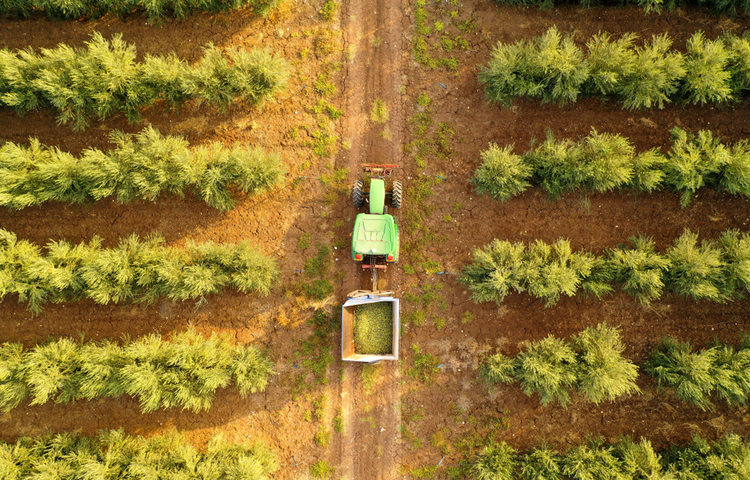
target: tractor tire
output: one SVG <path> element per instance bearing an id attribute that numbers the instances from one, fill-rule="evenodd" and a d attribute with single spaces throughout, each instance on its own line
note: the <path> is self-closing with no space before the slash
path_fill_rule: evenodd
<path id="1" fill-rule="evenodd" d="M 352 198 L 353 204 L 356 209 L 360 209 L 364 205 L 363 186 L 363 180 L 356 180 L 353 185 L 352 190 Z"/>
<path id="2" fill-rule="evenodd" d="M 402 181 L 395 181 L 393 184 L 393 188 L 391 198 L 392 208 L 399 208 L 402 206 L 403 192 Z"/>

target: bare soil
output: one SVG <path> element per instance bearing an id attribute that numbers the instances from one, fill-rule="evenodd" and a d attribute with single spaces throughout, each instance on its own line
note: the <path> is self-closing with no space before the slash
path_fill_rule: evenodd
<path id="1" fill-rule="evenodd" d="M 504 204 L 474 195 L 469 181 L 488 143 L 513 144 L 519 153 L 550 130 L 558 137 L 579 138 L 591 130 L 623 133 L 640 149 L 666 148 L 670 128 L 711 129 L 730 142 L 750 137 L 750 101 L 724 107 L 670 106 L 662 110 L 629 112 L 610 102 L 588 99 L 563 107 L 522 99 L 506 110 L 487 102 L 475 75 L 497 42 L 532 37 L 555 25 L 582 40 L 599 31 L 636 32 L 643 37 L 668 31 L 679 49 L 696 29 L 712 36 L 730 30 L 740 35 L 748 26 L 748 18 L 728 19 L 695 8 L 650 16 L 635 8 L 557 8 L 549 10 L 502 8 L 487 0 L 427 2 L 431 21 L 451 22 L 444 11 L 459 10 L 456 22 L 471 21 L 475 27 L 462 34 L 470 49 L 456 53 L 458 70 L 432 69 L 413 62 L 414 4 L 406 0 L 343 1 L 338 19 L 330 25 L 319 19 L 320 0 L 292 0 L 265 20 L 240 11 L 151 26 L 140 16 L 60 23 L 39 18 L 0 21 L 0 46 L 11 48 L 52 47 L 61 42 L 81 46 L 91 32 L 120 33 L 143 54 L 171 52 L 195 62 L 208 41 L 221 46 L 268 47 L 288 58 L 296 69 L 288 91 L 261 109 L 235 105 L 226 116 L 208 107 L 186 106 L 178 113 L 159 106 L 144 112 L 145 121 L 166 133 L 180 134 L 197 144 L 213 141 L 259 145 L 281 152 L 289 171 L 287 183 L 259 197 L 242 199 L 233 211 L 221 214 L 188 197 L 120 205 L 110 200 L 84 206 L 48 205 L 16 212 L 0 210 L 0 226 L 42 245 L 50 239 L 87 240 L 98 234 L 110 246 L 126 235 L 160 232 L 170 244 L 181 245 L 188 239 L 233 242 L 248 239 L 279 260 L 282 273 L 278 287 L 265 299 L 230 292 L 210 297 L 206 304 L 97 305 L 90 301 L 53 305 L 34 317 L 10 297 L 0 304 L 0 341 L 37 342 L 59 334 L 100 340 L 181 331 L 191 324 L 203 331 L 224 331 L 240 341 L 265 345 L 274 357 L 277 371 L 265 393 L 242 398 L 229 388 L 218 392 L 212 410 L 201 414 L 165 410 L 142 416 L 132 398 L 22 407 L 0 416 L 0 438 L 9 442 L 23 435 L 67 431 L 91 434 L 102 428 L 124 428 L 128 433 L 153 434 L 175 427 L 200 444 L 219 432 L 230 440 L 264 439 L 274 448 L 281 464 L 278 479 L 306 478 L 310 464 L 325 459 L 349 480 L 407 478 L 410 467 L 455 464 L 491 432 L 521 449 L 543 442 L 563 449 L 590 436 L 650 438 L 657 447 L 688 440 L 697 432 L 711 439 L 728 432 L 750 435 L 748 409 L 719 406 L 712 412 L 702 412 L 658 391 L 652 379 L 640 378 L 642 394 L 598 406 L 576 400 L 567 408 L 540 405 L 513 385 L 489 390 L 477 381 L 475 368 L 484 354 L 499 351 L 513 355 L 526 343 L 551 334 L 565 338 L 602 321 L 621 327 L 628 357 L 639 363 L 664 334 L 702 345 L 715 339 L 733 341 L 749 329 L 748 300 L 724 304 L 698 303 L 668 295 L 646 308 L 625 295 L 564 299 L 551 309 L 525 295 L 513 295 L 502 305 L 473 303 L 456 277 L 472 250 L 496 238 L 518 241 L 570 239 L 574 247 L 602 251 L 640 232 L 652 236 L 662 250 L 687 227 L 710 239 L 730 227 L 745 231 L 750 217 L 747 200 L 704 190 L 684 209 L 674 194 L 633 195 L 620 193 L 567 196 L 553 204 L 536 188 Z M 348 247 L 333 250 L 329 277 L 334 281 L 335 295 L 322 303 L 303 298 L 298 287 L 308 280 L 303 270 L 317 243 L 346 245 L 355 213 L 343 190 L 333 203 L 324 197 L 333 187 L 319 179 L 333 169 L 348 168 L 348 182 L 357 176 L 359 163 L 396 162 L 407 189 L 419 178 L 437 179 L 433 195 L 425 201 L 432 213 L 420 213 L 427 228 L 439 237 L 421 240 L 404 219 L 411 206 L 395 214 L 401 220 L 402 240 L 424 246 L 387 272 L 387 286 L 400 296 L 419 295 L 441 283 L 443 305 L 403 301 L 402 315 L 426 309 L 427 322 L 405 326 L 399 361 L 382 364 L 378 381 L 369 393 L 362 388 L 362 365 L 341 363 L 338 333 L 329 336 L 333 361 L 325 384 L 318 384 L 299 359 L 300 342 L 313 334 L 308 321 L 314 308 L 342 303 L 347 292 L 367 285 L 366 277 L 350 259 Z M 8 109 L 0 109 L 1 138 L 21 143 L 33 135 L 46 144 L 77 152 L 89 147 L 106 148 L 110 130 L 139 131 L 142 127 L 117 116 L 80 133 L 56 124 L 53 113 L 40 110 L 20 118 Z M 329 158 L 312 155 L 308 142 L 319 119 L 311 110 L 320 97 L 312 87 L 319 70 L 338 61 L 340 70 L 332 75 L 339 93 L 328 100 L 345 110 L 342 119 L 331 123 L 338 138 L 337 153 Z M 424 92 L 430 97 L 433 124 L 447 123 L 455 130 L 447 157 L 430 156 L 422 169 L 401 146 L 414 139 L 417 98 Z M 434 383 L 428 386 L 407 376 L 413 344 L 437 356 L 442 364 Z M 335 55 L 316 55 L 315 40 L 322 28 L 342 31 L 342 43 Z M 325 393 L 329 399 L 323 420 L 306 420 L 313 400 Z M 373 101 L 382 99 L 389 109 L 389 121 L 382 125 L 369 119 Z M 329 448 L 317 446 L 311 439 L 321 426 L 334 433 Z M 427 258 L 438 261 L 444 274 L 427 274 L 422 265 Z M 344 433 L 333 431 L 332 420 L 341 409 Z M 299 241 L 310 233 L 313 247 L 301 249 Z M 435 448 L 441 435 L 453 448 Z M 433 33 L 427 44 L 435 45 L 441 36 Z M 302 374 L 303 390 L 294 387 Z M 430 47 L 433 56 L 448 56 Z"/>

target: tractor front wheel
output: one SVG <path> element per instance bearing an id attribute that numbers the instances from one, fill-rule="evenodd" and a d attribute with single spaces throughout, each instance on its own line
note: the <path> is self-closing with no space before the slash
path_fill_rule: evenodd
<path id="1" fill-rule="evenodd" d="M 354 207 L 358 209 L 362 207 L 364 203 L 363 188 L 363 180 L 356 180 L 353 185 L 352 190 L 352 199 Z"/>
<path id="2" fill-rule="evenodd" d="M 395 181 L 393 184 L 392 197 L 391 195 L 392 208 L 400 208 L 402 205 L 403 189 L 401 181 Z"/>

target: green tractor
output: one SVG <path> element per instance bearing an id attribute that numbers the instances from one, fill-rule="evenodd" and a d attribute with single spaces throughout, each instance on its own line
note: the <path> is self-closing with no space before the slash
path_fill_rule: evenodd
<path id="1" fill-rule="evenodd" d="M 359 213 L 355 220 L 352 237 L 352 259 L 357 262 L 361 262 L 363 269 L 370 269 L 372 274 L 372 290 L 378 290 L 377 277 L 377 270 L 386 270 L 387 264 L 397 262 L 399 258 L 399 234 L 398 227 L 393 216 L 389 215 L 386 200 L 389 196 L 392 208 L 400 208 L 403 200 L 403 189 L 401 181 L 394 181 L 390 184 L 392 190 L 388 193 L 386 180 L 398 166 L 394 165 L 377 165 L 367 164 L 362 166 L 364 172 L 369 178 L 369 185 L 367 189 L 363 180 L 356 180 L 352 188 L 352 198 L 354 206 L 358 209 L 363 207 L 365 203 L 369 203 L 369 213 Z"/>

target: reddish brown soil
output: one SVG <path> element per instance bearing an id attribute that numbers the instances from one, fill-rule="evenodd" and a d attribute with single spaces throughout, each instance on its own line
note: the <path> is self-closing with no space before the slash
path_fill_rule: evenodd
<path id="1" fill-rule="evenodd" d="M 406 188 L 419 171 L 400 146 L 411 138 L 417 97 L 425 91 L 431 98 L 434 122 L 448 122 L 456 131 L 449 159 L 428 158 L 425 175 L 446 177 L 427 201 L 434 211 L 426 220 L 429 230 L 445 236 L 422 252 L 442 265 L 446 275 L 406 274 L 397 268 L 388 270 L 388 286 L 400 295 L 441 281 L 447 309 L 430 308 L 426 325 L 409 325 L 402 340 L 401 362 L 382 365 L 380 380 L 369 396 L 362 390 L 361 365 L 333 363 L 326 386 L 314 386 L 308 394 L 292 397 L 293 356 L 298 340 L 310 335 L 311 303 L 295 296 L 301 268 L 311 251 L 296 248 L 301 234 L 312 233 L 313 244 L 347 237 L 355 212 L 345 200 L 327 206 L 317 176 L 328 171 L 327 160 L 312 156 L 303 139 L 290 139 L 289 129 L 316 123 L 308 108 L 317 101 L 310 86 L 324 58 L 299 58 L 303 48 L 314 52 L 313 37 L 304 33 L 322 25 L 316 13 L 323 1 L 293 1 L 268 20 L 237 12 L 148 26 L 142 17 L 84 22 L 0 21 L 0 46 L 42 48 L 65 42 L 80 46 L 94 29 L 108 35 L 119 32 L 143 54 L 173 52 L 194 62 L 200 57 L 200 44 L 268 46 L 293 61 L 295 72 L 289 90 L 263 109 L 236 106 L 225 116 L 207 107 L 186 106 L 179 114 L 157 106 L 143 114 L 147 122 L 165 132 L 185 135 L 191 142 L 243 142 L 281 151 L 290 171 L 287 184 L 257 198 L 244 199 L 229 213 L 221 214 L 188 197 L 120 205 L 110 201 L 84 206 L 47 205 L 18 212 L 0 211 L 0 226 L 41 244 L 50 239 L 87 240 L 98 234 L 110 245 L 132 233 L 160 232 L 170 244 L 182 245 L 187 239 L 225 241 L 250 240 L 281 261 L 280 285 L 268 299 L 231 293 L 213 296 L 204 305 L 161 303 L 151 306 L 101 306 L 86 302 L 52 305 L 35 317 L 9 298 L 0 305 L 0 340 L 32 343 L 53 335 L 85 335 L 89 340 L 184 330 L 191 322 L 203 331 L 220 331 L 270 348 L 278 370 L 265 393 L 242 399 L 231 389 L 218 392 L 213 409 L 200 415 L 168 410 L 142 416 L 133 399 L 105 400 L 64 405 L 24 406 L 0 417 L 1 438 L 11 441 L 21 435 L 72 430 L 90 434 L 101 428 L 122 428 L 131 433 L 153 434 L 175 426 L 200 443 L 216 432 L 234 440 L 262 438 L 272 444 L 282 466 L 277 478 L 304 478 L 310 463 L 323 458 L 350 480 L 400 478 L 407 467 L 458 463 L 459 453 L 443 454 L 428 443 L 434 432 L 444 428 L 451 444 L 472 432 L 484 433 L 488 418 L 505 417 L 508 429 L 497 429 L 497 437 L 522 449 L 542 441 L 563 448 L 593 435 L 648 437 L 658 446 L 687 440 L 696 432 L 712 438 L 729 431 L 750 435 L 748 409 L 720 406 L 708 414 L 657 391 L 651 379 L 640 379 L 641 395 L 597 406 L 576 400 L 570 407 L 540 406 L 536 397 L 526 397 L 515 385 L 488 390 L 477 382 L 475 368 L 482 354 L 498 350 L 513 355 L 527 342 L 552 334 L 566 337 L 604 321 L 622 328 L 627 356 L 640 363 L 648 349 L 667 334 L 702 345 L 716 338 L 730 342 L 749 329 L 748 300 L 724 304 L 697 303 L 669 295 L 647 308 L 625 296 L 563 299 L 551 309 L 525 295 L 511 295 L 502 306 L 474 303 L 455 277 L 472 250 L 496 238 L 518 241 L 570 239 L 574 247 L 600 250 L 617 245 L 636 233 L 649 234 L 664 248 L 687 227 L 710 239 L 729 227 L 746 231 L 750 215 L 746 200 L 708 191 L 699 193 L 689 207 L 682 209 L 675 194 L 634 195 L 615 193 L 589 196 L 587 202 L 572 194 L 553 204 L 536 188 L 502 205 L 473 194 L 469 180 L 487 143 L 514 144 L 519 152 L 550 129 L 559 137 L 578 138 L 591 130 L 622 133 L 642 149 L 666 146 L 670 127 L 709 128 L 731 141 L 750 137 L 750 101 L 722 108 L 669 106 L 663 110 L 629 112 L 591 98 L 563 108 L 522 99 L 506 110 L 486 102 L 475 71 L 488 61 L 493 44 L 538 35 L 553 24 L 584 39 L 597 31 L 653 33 L 669 32 L 679 49 L 696 29 L 711 35 L 748 28 L 747 18 L 728 20 L 695 9 L 648 17 L 636 8 L 579 9 L 567 6 L 550 10 L 500 8 L 486 0 L 469 0 L 459 5 L 462 21 L 473 13 L 477 29 L 465 35 L 472 49 L 460 54 L 458 72 L 432 71 L 412 62 L 413 5 L 379 0 L 344 2 L 337 27 L 343 30 L 342 69 L 337 79 L 341 96 L 332 100 L 346 112 L 336 131 L 350 146 L 330 161 L 330 167 L 347 167 L 353 179 L 360 162 L 386 161 L 401 164 Z M 12 111 L 0 110 L 3 139 L 22 142 L 30 136 L 74 152 L 90 147 L 105 148 L 109 130 L 137 131 L 143 127 L 115 117 L 78 134 L 56 123 L 51 112 L 35 112 L 19 120 Z M 338 407 L 344 411 L 344 434 L 334 433 L 330 449 L 314 446 L 312 438 L 319 425 L 302 419 L 313 397 L 326 392 L 329 402 L 324 423 L 329 427 Z M 438 356 L 444 364 L 431 387 L 405 376 L 412 343 Z M 335 302 L 363 284 L 362 275 L 345 250 L 335 252 L 334 266 L 346 275 L 336 277 Z M 390 121 L 382 127 L 368 120 L 371 102 L 383 99 L 390 109 Z M 424 445 L 418 448 L 399 433 L 401 421 Z M 433 322 L 439 316 L 448 320 L 440 333 Z M 474 315 L 468 324 L 458 320 L 466 310 Z M 338 336 L 333 335 L 333 355 L 339 359 Z M 415 421 L 413 413 L 423 406 L 425 419 Z M 420 307 L 403 302 L 404 315 Z M 386 126 L 392 131 L 390 140 L 379 135 Z M 306 175 L 295 188 L 295 177 Z"/>
<path id="2" fill-rule="evenodd" d="M 447 240 L 430 248 L 429 257 L 440 261 L 448 275 L 406 279 L 404 287 L 414 292 L 415 283 L 443 282 L 448 310 L 432 312 L 449 320 L 440 333 L 430 324 L 407 332 L 401 351 L 413 343 L 438 356 L 444 364 L 434 385 L 406 392 L 401 404 L 411 413 L 424 406 L 426 418 L 405 423 L 426 444 L 418 449 L 406 442 L 403 464 L 412 467 L 438 464 L 455 465 L 461 455 L 444 453 L 427 444 L 434 433 L 446 428 L 446 440 L 454 445 L 474 433 L 488 434 L 483 425 L 497 417 L 506 418 L 507 430 L 496 429 L 497 437 L 522 449 L 542 442 L 564 448 L 599 434 L 611 440 L 623 435 L 649 438 L 658 446 L 687 441 L 695 432 L 712 438 L 730 431 L 748 435 L 748 409 L 720 407 L 708 414 L 657 391 L 652 380 L 643 376 L 639 384 L 643 393 L 611 404 L 593 405 L 576 399 L 571 407 L 540 406 L 537 397 L 526 397 L 517 387 L 485 388 L 476 379 L 477 358 L 487 352 L 517 353 L 525 343 L 551 334 L 565 338 L 602 321 L 620 327 L 627 347 L 626 355 L 640 364 L 663 335 L 670 335 L 702 345 L 714 339 L 733 342 L 750 327 L 748 300 L 726 304 L 697 303 L 669 295 L 648 308 L 621 294 L 600 300 L 582 297 L 564 299 L 550 309 L 527 295 L 512 295 L 500 306 L 493 304 L 475 305 L 455 277 L 473 249 L 496 238 L 518 241 L 569 239 L 574 247 L 601 251 L 641 232 L 653 237 L 662 250 L 687 227 L 710 239 L 729 227 L 745 231 L 750 217 L 747 200 L 707 191 L 699 193 L 689 207 L 682 209 L 674 194 L 636 195 L 616 193 L 581 196 L 569 195 L 554 204 L 537 188 L 502 204 L 475 195 L 468 181 L 479 162 L 481 152 L 489 143 L 514 144 L 517 152 L 525 151 L 533 140 L 544 138 L 549 128 L 557 137 L 580 138 L 592 130 L 622 133 L 640 149 L 667 148 L 670 128 L 711 129 L 732 142 L 749 136 L 750 103 L 746 101 L 730 107 L 669 106 L 663 110 L 628 112 L 614 104 L 588 99 L 563 107 L 526 100 L 516 101 L 511 109 L 502 109 L 487 102 L 475 77 L 476 65 L 486 64 L 493 44 L 538 35 L 554 24 L 564 31 L 573 31 L 580 41 L 599 31 L 640 33 L 641 37 L 667 31 L 682 49 L 685 39 L 697 29 L 714 36 L 726 30 L 740 33 L 747 27 L 746 19 L 731 21 L 690 10 L 659 16 L 645 16 L 635 8 L 582 10 L 571 7 L 543 11 L 499 8 L 491 3 L 473 3 L 477 27 L 466 61 L 460 56 L 459 74 L 429 72 L 413 65 L 409 73 L 408 103 L 415 106 L 417 96 L 424 91 L 430 95 L 435 123 L 448 121 L 455 129 L 454 151 L 449 160 L 428 160 L 426 174 L 448 179 L 436 186 L 430 230 L 444 232 Z M 474 314 L 469 324 L 458 320 L 465 310 Z M 442 216 L 451 215 L 452 221 L 446 223 Z M 466 411 L 457 415 L 456 406 Z"/>

